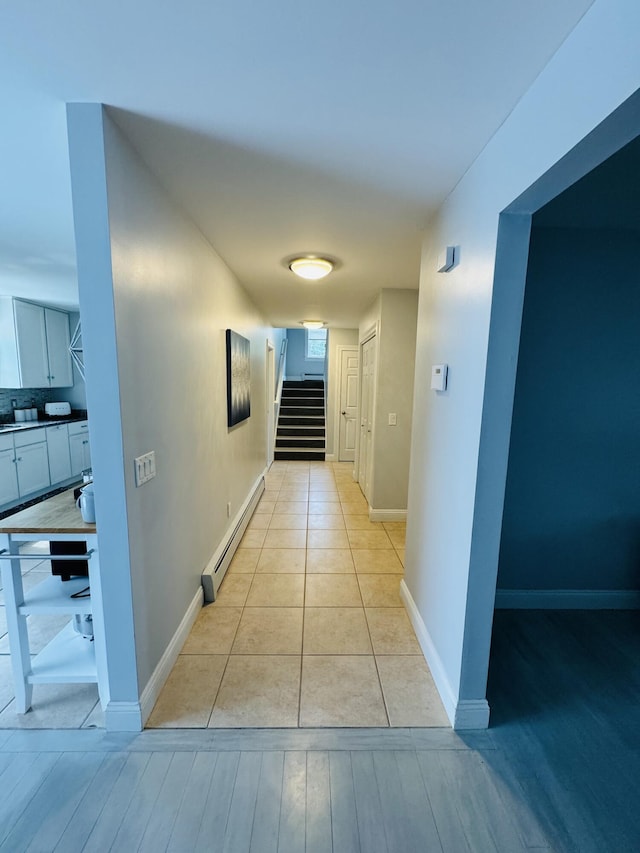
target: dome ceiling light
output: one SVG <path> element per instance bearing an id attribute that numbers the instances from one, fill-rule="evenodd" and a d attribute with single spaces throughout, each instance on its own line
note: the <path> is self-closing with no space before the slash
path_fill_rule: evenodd
<path id="1" fill-rule="evenodd" d="M 325 324 L 323 321 L 309 320 L 301 321 L 304 328 L 309 329 L 319 329 L 323 328 Z"/>
<path id="2" fill-rule="evenodd" d="M 298 276 L 307 280 L 318 280 L 323 278 L 333 271 L 334 266 L 333 262 L 325 258 L 317 257 L 300 257 L 292 260 L 288 265 L 290 270 Z"/>

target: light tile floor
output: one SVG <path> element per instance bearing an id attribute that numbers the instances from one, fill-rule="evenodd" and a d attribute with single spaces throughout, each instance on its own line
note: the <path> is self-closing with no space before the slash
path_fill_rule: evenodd
<path id="1" fill-rule="evenodd" d="M 203 608 L 150 717 L 147 727 L 289 727 L 450 726 L 399 595 L 403 572 L 405 523 L 370 523 L 367 503 L 351 476 L 352 463 L 275 462 L 267 476 L 266 489 L 213 604 Z"/>
<path id="2" fill-rule="evenodd" d="M 371 523 L 366 501 L 351 476 L 351 464 L 276 462 L 268 473 L 266 490 L 224 580 L 217 601 L 202 610 L 148 722 L 148 727 L 285 727 L 450 726 L 399 597 L 404 557 L 405 523 Z M 79 728 L 105 725 L 95 685 L 35 685 L 33 710 L 24 716 L 15 712 L 4 604 L 0 588 L 0 728 Z M 35 654 L 60 630 L 60 620 L 55 617 L 37 617 L 30 628 L 31 651 Z M 27 588 L 40 581 L 50 564 L 24 561 L 23 582 Z M 43 543 L 33 543 L 24 550 L 37 554 Z"/>

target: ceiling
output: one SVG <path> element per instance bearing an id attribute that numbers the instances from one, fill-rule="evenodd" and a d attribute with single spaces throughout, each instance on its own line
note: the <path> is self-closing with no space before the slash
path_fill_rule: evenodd
<path id="1" fill-rule="evenodd" d="M 594 0 L 394 0 L 327 0 L 319 5 L 297 0 L 186 0 L 180 4 L 161 0 L 55 0 L 24 0 L 0 5 L 0 291 L 70 307 L 78 303 L 65 114 L 66 101 L 99 101 L 112 107 L 114 117 L 171 194 L 192 217 L 274 326 L 291 326 L 306 318 L 320 318 L 335 326 L 352 327 L 381 287 L 417 288 L 421 236 L 431 216 Z M 340 268 L 322 283 L 301 284 L 282 262 L 296 252 L 325 253 L 341 260 Z"/>

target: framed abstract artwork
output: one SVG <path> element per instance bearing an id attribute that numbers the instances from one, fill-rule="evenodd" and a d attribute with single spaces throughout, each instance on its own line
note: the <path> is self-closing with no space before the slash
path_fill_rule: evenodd
<path id="1" fill-rule="evenodd" d="M 227 392 L 227 403 L 228 427 L 232 427 L 250 417 L 250 344 L 249 340 L 227 328 L 226 333 Z"/>

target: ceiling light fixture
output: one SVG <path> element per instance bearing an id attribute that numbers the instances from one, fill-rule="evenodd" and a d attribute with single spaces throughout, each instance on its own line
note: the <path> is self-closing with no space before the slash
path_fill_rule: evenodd
<path id="1" fill-rule="evenodd" d="M 318 321 L 306 320 L 302 322 L 303 327 L 307 329 L 319 329 L 323 328 L 325 324 L 323 321 Z"/>
<path id="2" fill-rule="evenodd" d="M 334 263 L 325 258 L 315 257 L 300 257 L 292 260 L 289 264 L 289 268 L 293 273 L 302 278 L 309 280 L 318 280 L 328 275 L 334 269 Z"/>

